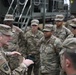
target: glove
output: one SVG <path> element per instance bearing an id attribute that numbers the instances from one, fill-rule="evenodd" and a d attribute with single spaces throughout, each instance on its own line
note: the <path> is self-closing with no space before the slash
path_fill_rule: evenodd
<path id="1" fill-rule="evenodd" d="M 31 65 L 31 64 L 35 64 L 34 63 L 32 60 L 23 58 L 23 62 L 21 63 L 24 63 L 27 67 Z"/>

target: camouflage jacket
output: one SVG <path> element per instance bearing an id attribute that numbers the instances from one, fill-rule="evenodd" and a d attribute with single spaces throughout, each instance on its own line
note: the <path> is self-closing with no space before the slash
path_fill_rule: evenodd
<path id="1" fill-rule="evenodd" d="M 61 39 L 62 43 L 68 36 L 69 35 L 71 34 L 71 31 L 67 28 L 65 26 L 61 26 L 63 27 L 58 29 L 56 25 L 54 27 L 54 35 L 60 39 Z"/>
<path id="2" fill-rule="evenodd" d="M 26 53 L 27 55 L 32 54 L 39 54 L 39 51 L 37 45 L 38 41 L 43 37 L 43 33 L 42 32 L 38 30 L 38 32 L 34 35 L 31 31 L 31 30 L 27 32 L 24 34 L 24 35 L 26 42 L 27 42 L 25 46 L 27 49 Z"/>
<path id="3" fill-rule="evenodd" d="M 40 59 L 41 61 L 40 60 L 41 68 L 40 69 L 42 73 L 49 73 L 53 71 L 57 70 L 59 64 L 58 63 L 57 57 L 56 53 L 59 53 L 62 47 L 62 44 L 60 40 L 54 36 L 53 35 L 48 39 L 50 40 L 45 40 L 44 36 L 43 38 L 41 38 L 40 42 L 41 40 L 40 45 L 41 43 L 40 50 Z M 55 49 L 56 49 L 56 50 L 55 51 Z"/>
<path id="4" fill-rule="evenodd" d="M 19 49 L 19 41 L 22 39 L 19 37 L 20 33 L 23 33 L 21 29 L 16 26 L 13 25 L 12 30 L 11 28 L 11 32 L 13 32 L 12 37 L 11 35 L 12 40 L 10 42 L 9 40 L 9 45 L 8 46 L 4 46 L 4 50 L 7 51 L 17 51 L 15 50 Z"/>
<path id="5" fill-rule="evenodd" d="M 74 34 L 70 34 L 66 39 L 70 38 L 74 38 L 72 37 L 76 38 L 76 36 Z"/>
<path id="6" fill-rule="evenodd" d="M 4 52 L 3 48 L 0 48 L 0 74 L 3 75 L 24 75 L 24 71 L 25 73 L 27 68 L 26 67 L 22 67 L 20 62 L 20 66 L 19 66 L 12 71 L 10 68 L 10 67 L 7 60 L 6 59 L 6 55 L 8 57 L 9 55 L 10 57 L 9 52 Z M 21 55 L 20 57 L 22 58 Z M 20 58 L 19 60 L 21 61 Z M 17 62 L 17 64 L 18 64 L 18 63 Z"/>
<path id="7" fill-rule="evenodd" d="M 20 48 L 19 44 L 21 43 L 19 43 L 22 38 L 19 37 L 22 32 L 21 29 L 20 29 L 17 27 L 13 25 L 12 29 L 11 27 L 11 32 L 13 33 L 11 37 L 12 38 L 8 43 L 8 45 L 4 45 L 3 49 L 4 48 L 3 50 L 6 51 L 10 51 L 10 52 L 14 51 L 18 51 L 18 53 Z M 6 58 L 8 62 L 11 69 L 12 70 L 13 70 L 19 66 L 19 62 L 18 57 L 14 56 L 11 56 Z"/>

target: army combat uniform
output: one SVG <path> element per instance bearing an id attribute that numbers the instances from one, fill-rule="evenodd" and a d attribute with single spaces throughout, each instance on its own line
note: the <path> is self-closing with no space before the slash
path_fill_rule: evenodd
<path id="1" fill-rule="evenodd" d="M 39 31 L 35 34 L 37 35 L 32 34 L 31 30 L 29 31 L 24 35 L 26 40 L 27 40 L 27 42 L 25 46 L 27 46 L 26 56 L 28 57 L 29 55 L 33 55 L 35 57 L 35 61 L 34 68 L 35 73 L 37 73 L 36 75 L 38 74 L 37 72 L 38 70 L 37 69 L 39 68 L 40 58 L 40 53 L 38 49 L 37 44 L 40 39 L 43 35 L 43 33 L 42 32 L 38 30 Z"/>
<path id="2" fill-rule="evenodd" d="M 76 65 L 75 60 L 76 60 L 76 58 L 72 58 L 76 56 L 76 38 L 69 38 L 64 41 L 62 46 L 64 47 L 62 49 L 61 52 L 59 53 L 60 54 L 60 58 L 61 58 L 61 66 L 62 66 L 64 72 L 66 72 L 66 75 L 76 75 L 76 68 L 73 66 Z M 67 59 L 69 62 L 68 64 L 67 61 L 65 61 Z M 70 67 L 69 69 L 67 69 L 68 67 Z M 69 66 L 66 66 L 66 65 L 69 65 Z M 72 61 L 70 61 L 71 59 Z M 66 68 L 64 66 L 66 66 Z M 72 68 L 73 70 L 71 70 Z M 65 64 L 64 63 L 65 63 Z M 70 64 L 69 64 L 70 63 Z M 70 66 L 71 66 L 71 67 Z"/>
<path id="3" fill-rule="evenodd" d="M 2 47 L 1 49 L 0 47 L 0 74 L 3 75 L 26 75 L 26 72 L 24 71 L 27 71 L 27 66 L 20 64 L 20 66 L 16 68 L 12 71 L 10 68 L 10 66 L 9 66 L 7 61 L 5 57 L 7 56 L 11 56 L 10 53 L 11 52 L 4 52 Z M 21 59 L 20 58 L 20 60 L 21 60 Z"/>
<path id="4" fill-rule="evenodd" d="M 32 71 L 33 68 L 34 75 L 38 75 L 39 73 L 39 67 L 40 63 L 39 65 L 40 61 L 40 56 L 39 47 L 37 47 L 37 44 L 39 40 L 43 37 L 43 34 L 40 30 L 36 29 L 37 30 L 34 35 L 33 31 L 32 33 L 33 29 L 31 27 L 31 30 L 27 31 L 24 35 L 25 40 L 26 42 L 25 47 L 26 51 L 25 49 L 26 54 L 25 52 L 26 55 L 24 56 L 27 58 L 31 55 L 34 59 L 34 65 L 29 66 L 28 69 L 28 75 L 31 75 Z M 35 19 L 31 21 L 31 26 L 34 27 L 35 26 L 37 28 L 39 24 L 39 21 Z"/>
<path id="5" fill-rule="evenodd" d="M 59 52 L 61 48 L 61 43 L 59 39 L 54 36 L 51 36 L 49 40 L 47 41 L 46 42 L 44 37 L 41 41 L 43 42 L 41 42 L 40 53 L 41 67 L 41 73 L 43 73 L 45 75 L 45 74 L 48 75 L 57 75 L 55 74 L 59 72 L 56 71 L 59 71 L 59 66 L 57 58 L 56 53 L 54 50 L 56 47 L 57 51 L 58 52 Z M 55 47 L 55 48 L 54 49 L 54 47 Z"/>
<path id="6" fill-rule="evenodd" d="M 2 48 L 4 48 L 4 51 L 10 51 L 10 52 L 14 51 L 18 51 L 19 53 L 19 46 L 20 48 L 19 43 L 20 45 L 19 41 L 21 41 L 21 38 L 19 37 L 22 32 L 23 34 L 23 31 L 18 27 L 12 24 L 10 25 L 11 29 L 12 34 L 13 33 L 11 37 L 12 38 L 9 42 L 9 45 L 7 47 L 6 45 Z M 17 57 L 11 56 L 7 58 L 8 62 L 10 66 L 11 70 L 13 70 L 19 66 L 18 62 L 19 64 Z M 4 21 L 5 22 L 10 21 L 8 22 L 13 22 L 14 20 L 14 19 L 13 15 L 9 14 L 6 14 Z"/>
<path id="7" fill-rule="evenodd" d="M 69 25 L 72 32 L 73 33 L 66 38 L 66 39 L 70 38 L 74 38 L 72 37 L 76 38 L 76 18 L 74 19 L 73 19 L 71 23 Z"/>
<path id="8" fill-rule="evenodd" d="M 59 38 L 62 42 L 67 38 L 67 36 L 71 34 L 71 31 L 67 28 L 64 26 L 63 25 L 64 16 L 62 15 L 56 15 L 55 22 L 56 20 L 57 25 L 54 25 L 54 35 Z"/>
<path id="9" fill-rule="evenodd" d="M 40 49 L 40 71 L 41 75 L 59 75 L 59 60 L 58 56 L 61 49 L 61 45 L 62 45 L 61 41 L 56 37 L 52 35 L 51 36 L 47 41 L 45 38 L 46 37 L 42 37 L 40 40 L 40 46 L 41 44 Z M 46 27 L 46 25 L 43 30 L 47 32 L 47 31 L 51 31 L 52 28 L 50 26 Z M 52 25 L 52 27 L 53 27 L 53 26 Z"/>
<path id="10" fill-rule="evenodd" d="M 58 30 L 56 24 L 54 27 L 54 35 L 60 39 L 61 39 L 62 43 L 71 33 L 71 31 L 69 29 L 64 26 L 63 26 L 60 28 Z"/>
<path id="11" fill-rule="evenodd" d="M 17 65 L 19 62 L 19 66 L 13 70 L 12 71 L 9 65 L 7 59 L 6 61 L 6 56 L 7 58 L 13 56 L 11 53 L 13 53 L 11 51 L 7 52 L 9 51 L 4 51 L 4 47 L 3 46 L 8 44 L 11 39 L 12 33 L 10 30 L 11 28 L 9 26 L 2 24 L 0 24 L 0 74 L 3 75 L 23 75 L 23 71 L 25 70 L 26 72 L 26 67 L 28 66 L 23 66 L 22 68 L 22 65 L 23 57 L 19 55 L 17 56 L 18 58 L 17 57 L 18 61 Z M 15 55 L 15 57 L 16 57 L 16 56 Z M 23 67 L 24 67 L 24 68 L 23 69 Z"/>

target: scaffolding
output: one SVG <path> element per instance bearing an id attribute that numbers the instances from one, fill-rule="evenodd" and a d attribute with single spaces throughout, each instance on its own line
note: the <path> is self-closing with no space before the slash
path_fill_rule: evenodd
<path id="1" fill-rule="evenodd" d="M 15 20 L 19 19 L 18 20 L 18 21 L 14 23 L 18 23 L 19 25 L 19 23 L 23 25 L 21 25 L 23 28 L 24 25 L 27 26 L 30 20 L 34 18 L 41 19 L 43 20 L 43 24 L 45 25 L 45 19 L 48 18 L 54 18 L 57 14 L 61 14 L 65 15 L 68 11 L 65 12 L 64 9 L 64 0 L 24 0 L 24 2 L 22 3 L 18 0 L 17 0 L 17 4 L 16 4 L 15 8 L 13 8 L 14 9 L 12 13 L 13 14 L 15 15 Z M 12 1 L 9 8 L 7 12 L 7 14 L 10 13 L 10 8 L 11 10 L 13 5 L 13 4 L 15 0 L 12 0 Z M 18 13 L 16 12 L 18 11 Z M 17 16 L 16 14 L 17 13 Z"/>

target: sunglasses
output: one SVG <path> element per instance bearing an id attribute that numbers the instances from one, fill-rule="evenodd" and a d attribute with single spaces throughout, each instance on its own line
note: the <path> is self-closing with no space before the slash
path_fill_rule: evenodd
<path id="1" fill-rule="evenodd" d="M 72 29 L 76 29 L 76 27 L 72 27 Z"/>
<path id="2" fill-rule="evenodd" d="M 59 20 L 58 20 L 55 22 L 63 22 Z"/>

